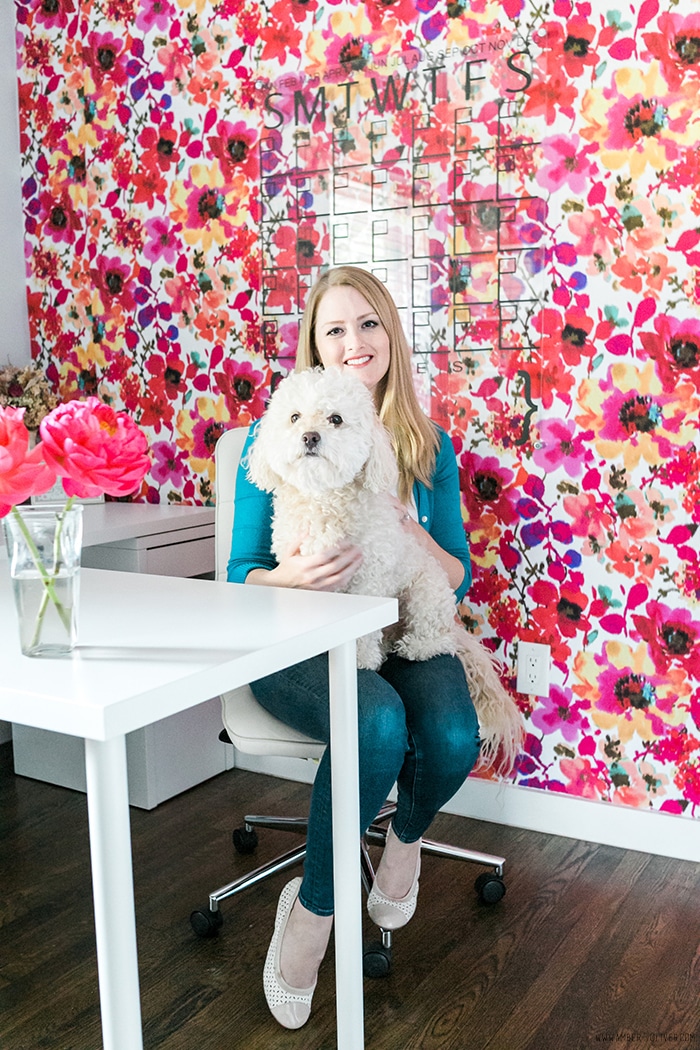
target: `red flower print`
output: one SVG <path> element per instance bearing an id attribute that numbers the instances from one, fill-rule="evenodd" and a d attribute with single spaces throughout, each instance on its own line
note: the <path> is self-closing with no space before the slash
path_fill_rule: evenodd
<path id="1" fill-rule="evenodd" d="M 646 616 L 633 614 L 632 618 L 636 629 L 636 636 L 647 642 L 656 670 L 660 673 L 664 673 L 674 661 L 685 668 L 686 672 L 700 681 L 700 622 L 694 621 L 688 609 L 673 609 L 657 600 L 650 600 L 646 607 Z"/>
<path id="2" fill-rule="evenodd" d="M 33 0 L 32 7 L 38 21 L 50 28 L 58 28 L 65 29 L 68 24 L 68 16 L 73 14 L 76 9 L 74 0 Z"/>
<path id="3" fill-rule="evenodd" d="M 74 244 L 77 232 L 83 228 L 84 222 L 74 209 L 71 197 L 68 189 L 64 189 L 61 194 L 57 197 L 48 192 L 43 192 L 39 197 L 40 206 L 39 219 L 43 224 L 42 229 L 44 234 L 56 243 Z"/>
<path id="4" fill-rule="evenodd" d="M 700 322 L 696 319 L 678 319 L 665 313 L 654 319 L 655 332 L 639 332 L 639 338 L 647 356 L 654 359 L 657 373 L 665 390 L 670 391 L 674 390 L 680 378 L 689 378 L 700 393 Z"/>
<path id="5" fill-rule="evenodd" d="M 192 363 L 185 366 L 178 355 L 174 353 L 164 355 L 154 354 L 146 360 L 146 368 L 152 377 L 148 382 L 148 388 L 157 397 L 165 396 L 171 401 L 180 398 L 188 388 L 197 372 L 197 367 Z"/>
<path id="6" fill-rule="evenodd" d="M 120 39 L 108 32 L 104 33 L 93 32 L 89 34 L 86 44 L 83 48 L 83 54 L 86 64 L 91 72 L 95 87 L 99 88 L 106 78 L 118 85 L 123 85 L 127 79 L 126 65 L 128 56 L 126 51 L 124 39 Z"/>
<path id="7" fill-rule="evenodd" d="M 112 302 L 117 301 L 127 310 L 133 310 L 135 306 L 133 273 L 130 266 L 118 257 L 112 257 L 100 256 L 97 261 L 97 268 L 90 271 L 97 287 L 101 293 L 104 309 L 108 312 Z"/>
<path id="8" fill-rule="evenodd" d="M 229 358 L 223 362 L 223 370 L 213 374 L 218 385 L 218 389 L 224 396 L 226 405 L 234 425 L 248 425 L 255 420 L 260 418 L 264 412 L 266 399 L 269 394 L 269 389 L 264 374 L 258 371 L 248 362 L 239 362 Z"/>
<path id="9" fill-rule="evenodd" d="M 467 531 L 482 527 L 485 513 L 503 524 L 512 524 L 518 517 L 515 505 L 519 494 L 515 487 L 515 475 L 502 465 L 496 457 L 481 457 L 473 453 L 465 452 L 460 459 L 460 486 L 464 494 L 468 515 Z"/>
<path id="10" fill-rule="evenodd" d="M 241 121 L 234 123 L 227 121 L 220 121 L 217 125 L 215 135 L 207 138 L 211 153 L 219 160 L 224 177 L 235 171 L 243 172 L 248 179 L 256 180 L 259 174 L 257 132 Z"/>
<path id="11" fill-rule="evenodd" d="M 670 88 L 677 91 L 686 80 L 700 77 L 700 14 L 696 12 L 686 15 L 663 12 L 657 22 L 658 32 L 643 33 L 643 39 L 651 55 L 660 61 L 662 73 Z"/>
<path id="12" fill-rule="evenodd" d="M 563 69 L 569 77 L 580 77 L 586 70 L 595 68 L 599 62 L 599 57 L 592 45 L 596 35 L 596 29 L 582 17 L 574 17 L 563 23 L 552 21 L 546 23 L 535 33 L 534 40 L 546 58 L 549 68 L 555 70 Z"/>
<path id="13" fill-rule="evenodd" d="M 186 147 L 190 136 L 188 132 L 183 133 L 181 142 L 179 142 L 180 134 L 170 123 L 163 121 L 158 127 L 148 126 L 141 131 L 137 141 L 143 149 L 140 160 L 140 167 L 146 167 L 154 172 L 159 171 L 165 172 L 176 166 L 180 159 L 180 149 Z"/>

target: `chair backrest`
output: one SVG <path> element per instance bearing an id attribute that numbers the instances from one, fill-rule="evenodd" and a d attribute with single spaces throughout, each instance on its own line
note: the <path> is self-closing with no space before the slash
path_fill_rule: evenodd
<path id="1" fill-rule="evenodd" d="M 217 442 L 215 449 L 215 495 L 216 499 L 215 518 L 215 580 L 227 580 L 227 566 L 230 554 L 234 516 L 237 473 L 243 447 L 249 432 L 248 426 L 225 431 Z"/>

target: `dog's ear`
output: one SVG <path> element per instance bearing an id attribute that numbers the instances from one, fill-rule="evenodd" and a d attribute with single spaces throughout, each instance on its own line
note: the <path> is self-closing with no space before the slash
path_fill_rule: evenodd
<path id="1" fill-rule="evenodd" d="M 269 420 L 264 417 L 257 426 L 255 437 L 247 458 L 247 477 L 261 490 L 269 492 L 274 490 L 279 483 L 280 478 L 270 465 L 267 451 L 271 441 Z"/>
<path id="2" fill-rule="evenodd" d="M 371 451 L 364 468 L 363 479 L 363 486 L 370 491 L 378 493 L 389 491 L 395 491 L 398 481 L 398 469 L 395 455 L 388 432 L 376 415 L 373 426 Z"/>

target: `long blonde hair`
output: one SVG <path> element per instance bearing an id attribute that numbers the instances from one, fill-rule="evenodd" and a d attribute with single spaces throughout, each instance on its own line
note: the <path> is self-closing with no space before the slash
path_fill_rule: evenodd
<path id="1" fill-rule="evenodd" d="M 366 270 L 351 266 L 340 266 L 324 272 L 309 292 L 300 326 L 295 371 L 323 365 L 314 338 L 319 303 L 327 290 L 333 287 L 350 286 L 363 295 L 377 315 L 389 338 L 390 360 L 387 372 L 376 388 L 375 397 L 378 412 L 391 437 L 399 468 L 399 496 L 405 503 L 410 497 L 414 481 L 419 480 L 430 487 L 439 441 L 437 430 L 420 408 L 413 384 L 410 366 L 411 352 L 393 299 L 383 283 Z"/>

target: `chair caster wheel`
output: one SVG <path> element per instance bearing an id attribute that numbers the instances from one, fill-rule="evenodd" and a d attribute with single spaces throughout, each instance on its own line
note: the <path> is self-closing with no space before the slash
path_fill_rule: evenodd
<path id="1" fill-rule="evenodd" d="M 388 976 L 391 970 L 392 960 L 391 948 L 388 948 L 378 942 L 368 945 L 363 952 L 363 970 L 364 976 L 372 978 L 378 978 Z"/>
<path id="2" fill-rule="evenodd" d="M 246 855 L 254 852 L 258 844 L 258 836 L 255 829 L 249 829 L 244 826 L 233 830 L 232 837 L 234 847 L 239 854 Z"/>
<path id="3" fill-rule="evenodd" d="M 494 904 L 501 900 L 505 894 L 506 890 L 505 884 L 500 876 L 490 873 L 482 873 L 476 878 L 474 886 L 476 891 L 482 903 L 487 904 Z"/>
<path id="4" fill-rule="evenodd" d="M 223 923 L 223 917 L 220 911 L 213 911 L 208 907 L 202 909 L 193 911 L 190 916 L 190 923 L 196 935 L 203 938 L 210 938 L 216 936 Z"/>

